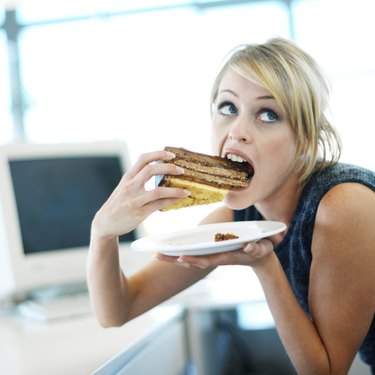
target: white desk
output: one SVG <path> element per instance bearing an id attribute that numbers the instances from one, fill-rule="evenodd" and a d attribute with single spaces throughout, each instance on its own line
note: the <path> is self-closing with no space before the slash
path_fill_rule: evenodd
<path id="1" fill-rule="evenodd" d="M 148 345 L 151 339 L 158 338 L 160 333 L 173 326 L 176 330 L 173 334 L 181 335 L 182 324 L 172 325 L 177 321 L 181 322 L 186 311 L 191 323 L 198 315 L 209 316 L 210 310 L 231 309 L 240 303 L 264 300 L 264 296 L 258 281 L 252 271 L 247 268 L 222 267 L 206 279 L 158 307 L 119 328 L 103 329 L 92 316 L 44 323 L 28 322 L 16 316 L 0 316 L 0 375 L 88 375 L 98 370 L 97 375 L 107 375 L 106 372 L 100 372 L 100 368 L 109 361 L 119 361 L 123 364 L 129 362 L 135 356 L 134 349 Z M 191 354 L 197 361 L 198 375 L 205 375 L 203 362 L 199 363 L 204 352 L 201 340 L 196 336 L 190 334 L 190 345 Z M 369 375 L 368 369 L 357 358 L 349 375 Z M 193 323 L 195 330 L 210 330 L 212 322 L 203 319 Z M 183 357 L 184 343 L 179 341 L 179 352 Z M 152 350 L 163 350 L 163 344 L 158 348 L 156 340 Z M 173 374 L 164 367 L 161 373 L 165 375 Z M 123 374 L 130 375 L 139 374 L 124 370 Z M 207 314 L 200 314 L 207 310 Z M 181 357 L 180 362 L 186 360 Z"/>
<path id="2" fill-rule="evenodd" d="M 170 324 L 173 320 L 181 318 L 181 305 L 209 309 L 213 306 L 233 306 L 243 299 L 261 298 L 262 294 L 258 287 L 250 288 L 240 288 L 241 283 L 252 283 L 253 276 L 251 272 L 246 274 L 250 279 L 244 282 L 245 274 L 237 272 L 228 274 L 228 269 L 223 268 L 218 272 L 214 272 L 208 279 L 201 282 L 167 302 L 163 306 L 156 308 L 121 327 L 105 329 L 99 326 L 93 316 L 88 316 L 71 319 L 60 320 L 43 323 L 28 321 L 17 316 L 9 315 L 0 316 L 0 374 L 13 375 L 64 375 L 68 374 L 81 375 L 89 375 L 120 352 L 126 360 L 126 353 L 140 342 L 144 341 L 160 329 Z M 238 284 L 236 288 L 232 288 L 234 284 Z M 228 285 L 228 278 L 232 282 Z M 244 290 L 251 291 L 244 294 Z"/>
<path id="3" fill-rule="evenodd" d="M 29 322 L 15 316 L 0 316 L 0 374 L 9 375 L 87 375 L 92 373 L 116 354 L 143 342 L 151 336 L 170 324 L 177 319 L 182 319 L 183 308 L 176 306 L 168 306 L 155 309 L 119 328 L 104 329 L 100 327 L 95 319 L 91 316 L 65 320 L 60 320 L 47 323 L 39 323 Z"/>

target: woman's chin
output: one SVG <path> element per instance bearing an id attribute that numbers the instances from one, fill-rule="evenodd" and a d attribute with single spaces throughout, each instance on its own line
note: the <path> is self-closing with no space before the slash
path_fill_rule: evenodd
<path id="1" fill-rule="evenodd" d="M 241 210 L 246 208 L 252 205 L 254 203 L 249 201 L 249 199 L 246 199 L 246 195 L 242 193 L 244 192 L 238 191 L 229 191 L 226 195 L 224 199 L 224 204 L 229 208 L 233 210 Z"/>

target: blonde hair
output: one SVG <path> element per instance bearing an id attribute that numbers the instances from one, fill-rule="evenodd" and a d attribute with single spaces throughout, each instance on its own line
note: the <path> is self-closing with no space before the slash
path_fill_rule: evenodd
<path id="1" fill-rule="evenodd" d="M 327 119 L 325 114 L 328 107 L 329 88 L 319 68 L 314 59 L 291 42 L 281 38 L 274 38 L 263 44 L 252 44 L 239 46 L 229 54 L 214 83 L 211 95 L 211 103 L 215 102 L 221 80 L 227 69 L 231 69 L 255 84 L 260 85 L 270 92 L 281 107 L 287 114 L 296 135 L 296 154 L 292 168 L 296 168 L 300 177 L 300 182 L 304 182 L 313 172 L 334 165 L 339 159 L 341 152 L 341 141 L 336 131 Z"/>

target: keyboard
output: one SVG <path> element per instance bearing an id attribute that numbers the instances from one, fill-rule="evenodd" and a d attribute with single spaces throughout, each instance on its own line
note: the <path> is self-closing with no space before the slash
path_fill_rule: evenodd
<path id="1" fill-rule="evenodd" d="M 35 320 L 42 321 L 46 321 L 69 318 L 91 314 L 91 310 L 88 292 L 81 292 L 79 293 L 66 294 L 55 297 L 37 300 L 27 300 L 21 303 L 16 307 L 21 316 Z"/>

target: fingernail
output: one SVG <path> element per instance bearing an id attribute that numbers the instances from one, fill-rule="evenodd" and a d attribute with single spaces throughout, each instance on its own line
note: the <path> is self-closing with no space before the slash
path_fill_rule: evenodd
<path id="1" fill-rule="evenodd" d="M 253 249 L 253 245 L 249 243 L 249 244 L 246 245 L 244 249 L 244 251 L 252 251 Z"/>
<path id="2" fill-rule="evenodd" d="M 189 264 L 185 262 L 180 258 L 178 258 L 177 261 L 180 265 L 186 268 L 190 268 L 190 264 Z"/>
<path id="3" fill-rule="evenodd" d="M 165 153 L 167 153 L 167 157 L 171 159 L 173 159 L 177 156 L 173 153 L 168 151 Z"/>
<path id="4" fill-rule="evenodd" d="M 183 191 L 185 195 L 190 196 L 191 194 L 191 192 L 189 190 L 185 189 Z"/>
<path id="5" fill-rule="evenodd" d="M 195 266 L 201 269 L 205 269 L 208 268 L 204 265 L 199 264 L 195 264 Z"/>
<path id="6" fill-rule="evenodd" d="M 184 173 L 184 168 L 177 166 L 176 169 L 177 173 L 182 174 Z"/>

